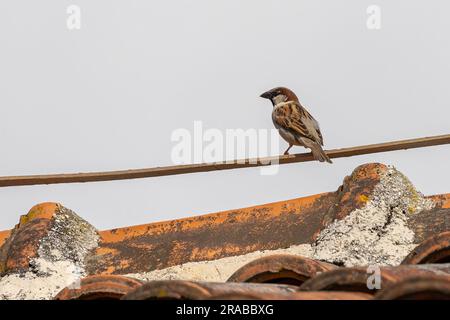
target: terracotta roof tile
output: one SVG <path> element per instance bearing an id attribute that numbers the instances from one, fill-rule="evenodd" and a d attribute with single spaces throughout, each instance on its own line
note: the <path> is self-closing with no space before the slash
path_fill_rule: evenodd
<path id="1" fill-rule="evenodd" d="M 450 232 L 443 232 L 427 239 L 420 244 L 403 260 L 402 264 L 418 264 L 441 263 L 450 263 Z"/>
<path id="2" fill-rule="evenodd" d="M 3 245 L 3 244 L 8 237 L 10 236 L 11 232 L 11 230 L 6 230 L 4 231 L 0 231 L 0 246 Z"/>
<path id="3" fill-rule="evenodd" d="M 381 173 L 387 171 L 387 166 L 380 164 L 368 164 L 357 168 L 350 176 L 345 178 L 343 185 L 335 192 L 326 193 L 313 196 L 252 207 L 183 219 L 100 232 L 101 238 L 96 254 L 98 263 L 91 263 L 88 268 L 89 273 L 132 273 L 145 271 L 140 267 L 145 265 L 145 270 L 161 269 L 188 262 L 212 260 L 234 255 L 240 255 L 259 250 L 272 250 L 312 242 L 322 229 L 336 219 L 342 219 L 350 212 L 365 205 L 366 200 L 380 180 Z"/>
<path id="4" fill-rule="evenodd" d="M 412 277 L 399 282 L 385 289 L 380 290 L 374 297 L 374 299 L 381 300 L 450 300 L 450 280 L 448 276 L 423 276 L 421 277 Z"/>
<path id="5" fill-rule="evenodd" d="M 82 279 L 79 283 L 75 283 L 70 286 L 65 288 L 55 296 L 54 300 L 75 300 L 120 299 L 120 298 L 134 289 L 142 285 L 142 281 L 127 277 L 115 275 L 100 275 L 98 276 L 92 276 Z"/>
<path id="6" fill-rule="evenodd" d="M 259 296 L 269 295 L 272 296 L 285 296 L 296 291 L 297 287 L 293 286 L 278 284 L 262 284 L 240 283 L 197 282 L 176 280 L 168 280 L 164 281 L 150 281 L 121 298 L 127 300 L 170 299 L 207 299 L 217 295 L 240 294 Z"/>
<path id="7" fill-rule="evenodd" d="M 33 207 L 26 215 L 21 216 L 18 223 L 0 248 L 0 274 L 5 273 L 23 272 L 27 271 L 35 258 L 47 256 L 52 254 L 51 250 L 60 249 L 60 253 L 75 260 L 85 259 L 77 256 L 83 251 L 84 256 L 90 248 L 96 246 L 97 232 L 94 228 L 78 216 L 72 211 L 56 203 L 43 203 Z M 62 248 L 54 248 L 54 246 L 59 244 Z M 90 233 L 92 237 L 86 238 Z M 67 256 L 73 254 L 71 257 Z"/>
<path id="8" fill-rule="evenodd" d="M 284 254 L 277 255 L 271 255 L 257 259 L 243 266 L 232 274 L 232 276 L 226 281 L 231 282 L 273 283 L 293 284 L 299 286 L 309 279 L 322 272 L 328 271 L 337 268 L 336 266 L 325 262 L 318 261 L 300 256 Z"/>
<path id="9" fill-rule="evenodd" d="M 354 267 L 352 268 L 340 268 L 322 273 L 307 281 L 298 288 L 302 291 L 340 291 L 363 292 L 374 294 L 378 291 L 369 288 L 368 283 L 369 277 L 374 273 L 367 267 Z M 400 281 L 411 278 L 415 278 L 421 276 L 442 276 L 450 278 L 450 264 L 435 264 L 433 265 L 424 265 L 420 266 L 410 265 L 406 266 L 384 267 L 380 267 L 381 284 L 384 289 Z"/>
<path id="10" fill-rule="evenodd" d="M 397 243 L 385 238 L 393 248 L 389 255 L 402 254 L 397 263 L 380 267 L 381 290 L 368 289 L 368 266 L 345 264 L 335 265 L 333 256 L 322 261 L 314 246 L 323 237 L 322 233 L 367 206 L 368 202 L 379 196 L 380 183 L 391 171 L 383 164 L 368 164 L 356 168 L 337 191 L 252 207 L 175 220 L 103 231 L 99 231 L 68 209 L 57 203 L 44 203 L 33 207 L 27 215 L 21 216 L 14 229 L 0 232 L 0 264 L 1 280 L 0 298 L 28 298 L 12 291 L 5 292 L 5 288 L 25 286 L 33 288 L 33 281 L 50 278 L 49 274 L 67 275 L 69 283 L 54 283 L 44 297 L 64 300 L 77 299 L 282 299 L 304 300 L 321 299 L 345 300 L 356 299 L 449 298 L 450 264 L 449 256 L 450 230 L 450 194 L 422 197 L 404 176 L 397 177 L 411 201 L 404 204 L 402 198 L 392 200 L 396 206 L 403 206 L 404 226 L 414 242 Z M 163 280 L 186 276 L 176 271 L 200 269 L 195 281 L 191 279 Z M 213 281 L 206 281 L 205 268 L 218 271 Z M 377 226 L 375 235 L 381 237 L 393 230 Z M 397 210 L 391 206 L 386 213 L 386 226 Z M 356 257 L 371 248 L 360 247 L 349 253 Z M 373 261 L 384 261 L 383 252 L 373 257 Z M 310 251 L 301 251 L 293 250 L 307 244 Z M 372 228 L 369 220 L 364 228 Z M 223 282 L 217 281 L 220 275 Z"/>
<path id="11" fill-rule="evenodd" d="M 284 295 L 260 295 L 252 294 L 254 295 L 247 294 L 233 293 L 213 296 L 208 299 L 215 300 L 369 300 L 373 298 L 373 296 L 369 294 L 357 292 L 347 292 L 339 291 L 335 292 L 329 291 L 318 291 L 316 292 L 296 292 Z"/>

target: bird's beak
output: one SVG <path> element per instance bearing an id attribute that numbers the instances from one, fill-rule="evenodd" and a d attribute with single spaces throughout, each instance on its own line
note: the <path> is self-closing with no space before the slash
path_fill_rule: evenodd
<path id="1" fill-rule="evenodd" d="M 272 95 L 272 92 L 270 91 L 268 91 L 263 93 L 259 96 L 266 99 L 271 99 Z"/>

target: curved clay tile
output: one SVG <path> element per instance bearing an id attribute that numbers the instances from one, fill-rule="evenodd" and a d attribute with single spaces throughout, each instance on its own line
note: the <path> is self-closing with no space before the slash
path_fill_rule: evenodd
<path id="1" fill-rule="evenodd" d="M 263 295 L 252 294 L 238 293 L 228 293 L 224 294 L 220 294 L 208 297 L 207 299 L 210 300 L 275 300 L 277 299 L 272 296 L 268 297 Z"/>
<path id="2" fill-rule="evenodd" d="M 198 282 L 198 284 L 205 288 L 209 291 L 211 295 L 220 295 L 230 293 L 243 294 L 266 295 L 288 295 L 297 291 L 297 287 L 295 286 L 280 284 L 269 284 L 263 283 L 259 284 L 255 283 L 238 283 L 228 282 L 224 283 L 214 282 Z"/>
<path id="3" fill-rule="evenodd" d="M 369 294 L 357 292 L 343 292 L 339 291 L 335 292 L 329 291 L 317 291 L 315 292 L 296 292 L 288 294 L 277 295 L 273 294 L 259 294 L 261 295 L 253 294 L 254 295 L 246 294 L 232 293 L 220 295 L 212 296 L 208 299 L 215 300 L 370 300 L 373 296 Z"/>
<path id="4" fill-rule="evenodd" d="M 295 285 L 299 286 L 304 282 L 319 273 L 331 270 L 336 268 L 336 266 L 328 263 L 318 261 L 301 256 L 284 254 L 276 254 L 256 259 L 243 266 L 232 274 L 227 281 L 232 282 L 272 283 L 278 283 Z"/>
<path id="5" fill-rule="evenodd" d="M 28 270 L 30 264 L 30 260 L 38 256 L 38 249 L 40 244 L 40 240 L 47 235 L 51 227 L 51 221 L 58 208 L 58 204 L 54 203 L 42 203 L 31 208 L 28 214 L 20 217 L 20 221 L 10 233 L 3 244 L 0 248 L 0 273 L 13 272 L 20 272 Z"/>
<path id="6" fill-rule="evenodd" d="M 142 282 L 138 280 L 123 276 L 111 275 L 99 275 L 97 276 L 90 276 L 83 279 L 78 284 L 76 283 L 71 286 L 65 288 L 54 297 L 55 300 L 98 300 L 111 299 L 118 300 L 124 295 L 136 288 L 141 286 Z"/>
<path id="7" fill-rule="evenodd" d="M 445 232 L 450 231 L 450 193 L 426 197 L 434 202 L 434 207 L 428 210 L 423 211 L 418 214 L 411 215 L 408 219 L 407 224 L 410 229 L 414 231 L 415 237 L 415 243 L 421 243 L 432 237 Z"/>
<path id="8" fill-rule="evenodd" d="M 151 281 L 146 283 L 132 291 L 122 297 L 122 300 L 152 300 L 156 299 L 165 300 L 172 300 L 191 299 L 195 300 L 200 299 L 204 299 L 210 297 L 210 292 L 201 286 L 191 281 L 175 280 L 169 280 L 167 281 Z"/>
<path id="9" fill-rule="evenodd" d="M 403 260 L 402 264 L 418 264 L 441 263 L 450 263 L 450 230 L 427 239 L 420 244 Z"/>
<path id="10" fill-rule="evenodd" d="M 199 282 L 176 280 L 166 280 L 162 281 L 150 281 L 121 298 L 125 300 L 171 299 L 194 299 L 192 300 L 208 299 L 213 296 L 234 295 L 242 295 L 258 297 L 267 295 L 285 296 L 296 291 L 296 287 L 293 286 L 274 284 L 230 283 Z"/>
<path id="11" fill-rule="evenodd" d="M 322 273 L 302 284 L 299 289 L 301 291 L 339 291 L 354 292 L 373 293 L 367 286 L 368 272 L 362 268 L 340 268 L 334 270 Z M 382 273 L 381 278 L 381 282 L 386 285 L 391 283 L 394 280 Z"/>
<path id="12" fill-rule="evenodd" d="M 412 278 L 401 281 L 387 288 L 382 290 L 374 296 L 374 299 L 381 300 L 450 300 L 450 279 L 447 277 L 432 276 L 434 277 L 424 277 Z"/>
<path id="13" fill-rule="evenodd" d="M 374 294 L 377 293 L 377 289 L 369 289 L 368 282 L 372 280 L 371 276 L 375 274 L 364 267 L 357 267 L 355 268 L 341 268 L 322 273 L 304 283 L 299 289 L 301 291 L 339 291 L 362 292 Z M 427 265 L 417 266 L 411 265 L 407 266 L 385 267 L 380 267 L 380 280 L 381 288 L 386 288 L 400 281 L 410 278 L 422 276 L 432 276 L 441 275 L 450 278 L 450 265 L 443 264 L 441 265 Z"/>
<path id="14" fill-rule="evenodd" d="M 23 272 L 28 271 L 33 259 L 38 258 L 44 258 L 51 261 L 59 259 L 54 257 L 54 252 L 58 251 L 62 257 L 68 260 L 73 259 L 78 259 L 77 263 L 83 263 L 83 259 L 90 250 L 97 245 L 98 234 L 95 228 L 75 214 L 74 212 L 56 203 L 43 203 L 35 206 L 25 215 L 20 217 L 20 221 L 11 232 L 8 237 L 0 248 L 0 273 L 6 273 Z"/>

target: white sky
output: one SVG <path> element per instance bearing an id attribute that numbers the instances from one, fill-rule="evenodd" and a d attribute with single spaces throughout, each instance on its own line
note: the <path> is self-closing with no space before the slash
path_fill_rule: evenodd
<path id="1" fill-rule="evenodd" d="M 450 58 L 448 1 L 371 1 L 357 0 L 337 1 L 223 0 L 157 1 L 17 0 L 0 2 L 0 176 L 15 175 L 99 171 L 171 165 L 171 133 L 178 128 L 193 129 L 194 120 L 202 120 L 204 128 L 272 128 L 270 103 L 258 95 L 271 87 L 282 85 L 292 88 L 320 123 L 327 149 L 449 133 L 450 125 Z M 335 190 L 357 165 L 369 162 L 392 164 L 405 173 L 424 194 L 449 193 L 450 171 L 448 167 L 450 149 L 449 145 L 421 149 L 338 159 L 331 165 L 316 163 L 284 165 L 276 176 L 261 176 L 259 169 L 247 169 L 115 182 L 0 188 L 0 230 L 11 228 L 32 205 L 46 201 L 57 201 L 72 209 L 100 229 L 146 223 L 266 203 Z M 69 31 L 66 26 L 66 9 L 71 3 L 81 7 L 81 30 Z M 373 3 L 381 7 L 381 30 L 368 30 L 366 8 Z M 291 152 L 304 152 L 296 147 Z M 287 145 L 280 140 L 280 149 Z"/>

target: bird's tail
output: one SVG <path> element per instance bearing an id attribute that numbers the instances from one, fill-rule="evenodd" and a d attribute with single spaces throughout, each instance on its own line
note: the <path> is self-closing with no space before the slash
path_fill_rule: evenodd
<path id="1" fill-rule="evenodd" d="M 314 158 L 319 161 L 322 162 L 327 161 L 325 162 L 332 163 L 331 159 L 329 157 L 324 151 L 320 145 L 316 143 L 312 144 L 314 145 L 309 146 L 312 152 Z"/>

